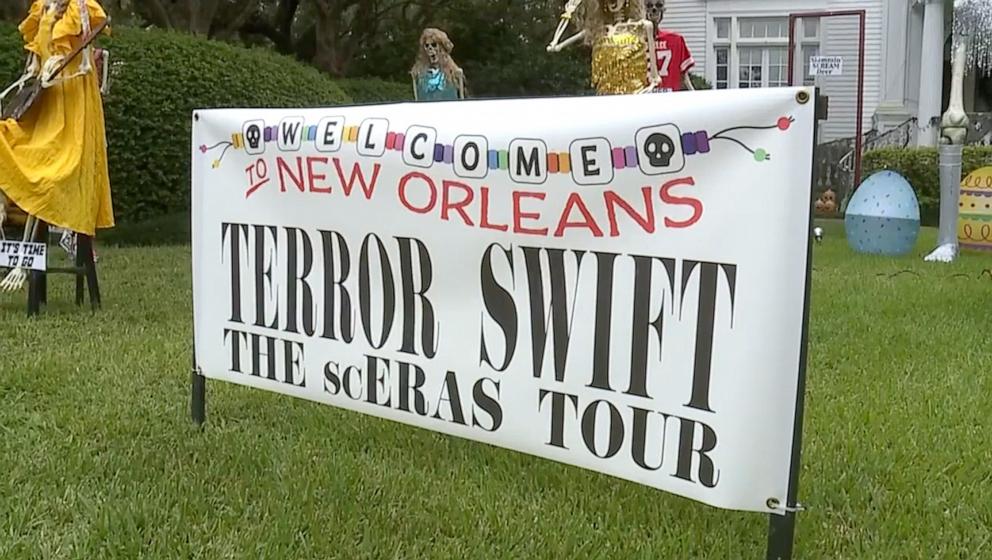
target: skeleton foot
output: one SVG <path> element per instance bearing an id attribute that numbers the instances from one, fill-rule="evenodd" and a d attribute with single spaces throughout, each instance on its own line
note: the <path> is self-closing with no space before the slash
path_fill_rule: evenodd
<path id="1" fill-rule="evenodd" d="M 27 272 L 24 268 L 18 267 L 9 272 L 3 281 L 0 285 L 0 290 L 7 292 L 13 292 L 18 291 L 23 288 L 24 283 L 27 278 Z"/>
<path id="2" fill-rule="evenodd" d="M 939 246 L 926 257 L 925 256 L 925 261 L 930 262 L 952 262 L 956 257 L 958 248 L 956 244 L 945 244 Z"/>

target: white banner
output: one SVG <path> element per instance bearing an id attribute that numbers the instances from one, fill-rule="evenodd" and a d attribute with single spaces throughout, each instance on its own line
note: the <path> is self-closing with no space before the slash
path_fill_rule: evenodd
<path id="1" fill-rule="evenodd" d="M 7 240 L 0 240 L 0 269 L 5 267 L 11 269 L 19 267 L 24 269 L 40 271 L 45 271 L 47 264 L 47 248 L 46 243 L 26 242 Z"/>
<path id="2" fill-rule="evenodd" d="M 780 88 L 653 95 L 471 101 L 279 110 L 241 109 L 199 111 L 195 117 L 192 178 L 195 358 L 205 376 L 332 405 L 606 473 L 724 508 L 772 513 L 768 499 L 786 503 L 802 338 L 810 212 L 814 115 L 811 89 Z"/>

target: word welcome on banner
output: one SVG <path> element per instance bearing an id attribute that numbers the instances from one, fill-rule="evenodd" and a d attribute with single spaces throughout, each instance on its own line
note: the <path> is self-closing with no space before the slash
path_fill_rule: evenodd
<path id="1" fill-rule="evenodd" d="M 204 376 L 303 398 L 592 469 L 724 508 L 770 512 L 769 499 L 785 504 L 791 460 L 807 277 L 814 111 L 806 89 L 784 89 L 606 97 L 471 101 L 279 110 L 206 110 L 196 113 L 193 135 L 193 236 L 195 359 Z"/>

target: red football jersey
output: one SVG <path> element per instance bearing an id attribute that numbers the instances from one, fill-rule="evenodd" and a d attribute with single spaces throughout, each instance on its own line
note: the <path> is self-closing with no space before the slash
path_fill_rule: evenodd
<path id="1" fill-rule="evenodd" d="M 695 63 L 683 37 L 678 33 L 662 30 L 658 30 L 656 34 L 656 52 L 658 72 L 662 82 L 657 91 L 682 91 L 682 76 L 694 67 Z"/>

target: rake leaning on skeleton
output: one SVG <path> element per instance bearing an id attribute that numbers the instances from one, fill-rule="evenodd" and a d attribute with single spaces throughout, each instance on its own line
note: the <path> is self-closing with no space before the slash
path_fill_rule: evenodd
<path id="1" fill-rule="evenodd" d="M 114 227 L 111 201 L 102 100 L 91 44 L 96 35 L 104 31 L 109 20 L 98 0 L 35 0 L 19 27 L 28 56 L 25 72 L 20 79 L 0 95 L 4 118 L 0 123 L 0 235 L 8 198 L 28 215 L 22 240 L 33 241 L 42 222 L 90 236 L 100 228 Z M 0 284 L 0 290 L 13 291 L 22 288 L 28 274 L 22 267 L 10 271 Z"/>
<path id="2" fill-rule="evenodd" d="M 966 67 L 976 67 L 987 74 L 992 68 L 992 0 L 955 0 L 953 22 L 952 71 L 949 105 L 941 120 L 940 175 L 940 219 L 937 247 L 924 259 L 931 262 L 951 262 L 956 258 L 958 251 L 957 227 L 959 212 L 962 149 L 967 135 L 969 120 L 964 110 L 963 95 L 963 83 Z"/>

